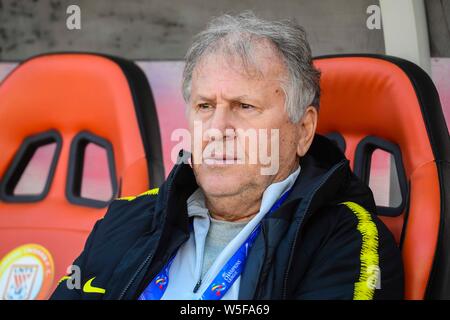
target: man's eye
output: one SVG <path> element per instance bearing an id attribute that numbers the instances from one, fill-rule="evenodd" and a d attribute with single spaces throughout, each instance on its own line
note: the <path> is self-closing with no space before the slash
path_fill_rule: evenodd
<path id="1" fill-rule="evenodd" d="M 198 109 L 203 110 L 207 110 L 211 108 L 211 105 L 206 103 L 203 103 L 198 105 Z"/>
<path id="2" fill-rule="evenodd" d="M 241 103 L 240 106 L 242 109 L 253 109 L 254 107 L 254 106 L 247 104 L 245 104 Z"/>

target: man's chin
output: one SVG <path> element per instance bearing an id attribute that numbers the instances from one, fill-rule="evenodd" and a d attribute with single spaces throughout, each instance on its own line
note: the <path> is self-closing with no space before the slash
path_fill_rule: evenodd
<path id="1" fill-rule="evenodd" d="M 202 187 L 202 188 L 205 193 L 206 194 L 211 197 L 224 197 L 233 196 L 239 193 L 240 190 L 236 184 L 232 185 L 224 184 L 218 182 L 215 184 L 207 184 L 203 186 Z"/>
<path id="2" fill-rule="evenodd" d="M 235 166 L 210 166 L 202 165 L 197 172 L 197 181 L 204 191 L 206 193 L 211 196 L 219 197 L 232 196 L 240 193 L 245 188 L 245 185 L 252 183 L 248 180 L 249 170 L 243 170 Z"/>
<path id="3" fill-rule="evenodd" d="M 242 189 L 241 185 L 242 181 L 242 177 L 236 176 L 235 175 L 229 176 L 218 176 L 211 174 L 205 182 L 204 180 L 201 184 L 202 188 L 207 195 L 214 197 L 223 197 L 232 196 L 238 194 Z"/>

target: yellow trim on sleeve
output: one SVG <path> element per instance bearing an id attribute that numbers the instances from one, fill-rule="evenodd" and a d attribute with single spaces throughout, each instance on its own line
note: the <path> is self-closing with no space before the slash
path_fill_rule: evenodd
<path id="1" fill-rule="evenodd" d="M 362 234 L 362 245 L 360 255 L 360 259 L 361 267 L 358 282 L 355 283 L 353 300 L 373 300 L 374 292 L 379 276 L 380 271 L 379 266 L 378 243 L 378 231 L 376 225 L 372 219 L 370 213 L 357 203 L 348 201 L 341 203 L 348 207 L 356 216 L 358 220 L 357 230 Z"/>
<path id="2" fill-rule="evenodd" d="M 124 200 L 131 201 L 139 197 L 147 195 L 157 195 L 159 192 L 159 188 L 155 188 L 144 192 L 136 196 L 130 196 L 118 198 L 115 200 Z"/>
<path id="3" fill-rule="evenodd" d="M 68 275 L 64 276 L 58 281 L 58 285 L 59 284 L 64 281 L 71 278 L 69 277 L 71 276 L 66 276 Z"/>

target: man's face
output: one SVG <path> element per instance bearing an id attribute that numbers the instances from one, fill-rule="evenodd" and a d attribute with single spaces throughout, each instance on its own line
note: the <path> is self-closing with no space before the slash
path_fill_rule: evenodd
<path id="1" fill-rule="evenodd" d="M 299 125 L 291 123 L 285 110 L 285 96 L 279 81 L 285 78 L 285 67 L 269 46 L 262 46 L 254 60 L 260 68 L 246 73 L 239 59 L 226 57 L 219 53 L 211 54 L 203 58 L 195 68 L 192 79 L 191 98 L 188 114 L 191 137 L 196 140 L 195 126 L 200 124 L 203 137 L 201 144 L 202 155 L 193 151 L 193 168 L 197 182 L 207 196 L 214 197 L 236 196 L 245 192 L 262 193 L 269 184 L 286 178 L 298 165 L 297 147 L 300 132 Z M 249 141 L 253 131 L 256 135 L 256 143 Z M 271 173 L 267 174 L 268 167 L 272 168 Z M 264 142 L 264 133 L 267 138 Z M 266 163 L 269 158 L 271 163 Z"/>

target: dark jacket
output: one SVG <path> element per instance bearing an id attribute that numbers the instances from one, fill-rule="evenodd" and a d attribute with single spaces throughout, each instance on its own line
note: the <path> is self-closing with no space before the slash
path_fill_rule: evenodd
<path id="1" fill-rule="evenodd" d="M 317 134 L 308 152 L 300 161 L 301 171 L 287 200 L 269 217 L 263 218 L 262 229 L 249 254 L 245 268 L 241 275 L 239 299 L 401 299 L 403 295 L 403 270 L 400 252 L 391 234 L 385 226 L 375 215 L 376 209 L 371 190 L 351 172 L 348 161 L 340 150 L 326 138 Z M 186 200 L 198 187 L 191 167 L 187 164 L 176 164 L 157 195 L 152 192 L 130 199 L 116 200 L 112 202 L 104 218 L 96 223 L 81 254 L 73 263 L 81 268 L 81 289 L 69 289 L 65 281 L 60 282 L 51 299 L 136 299 L 148 284 L 189 236 L 189 223 Z"/>

